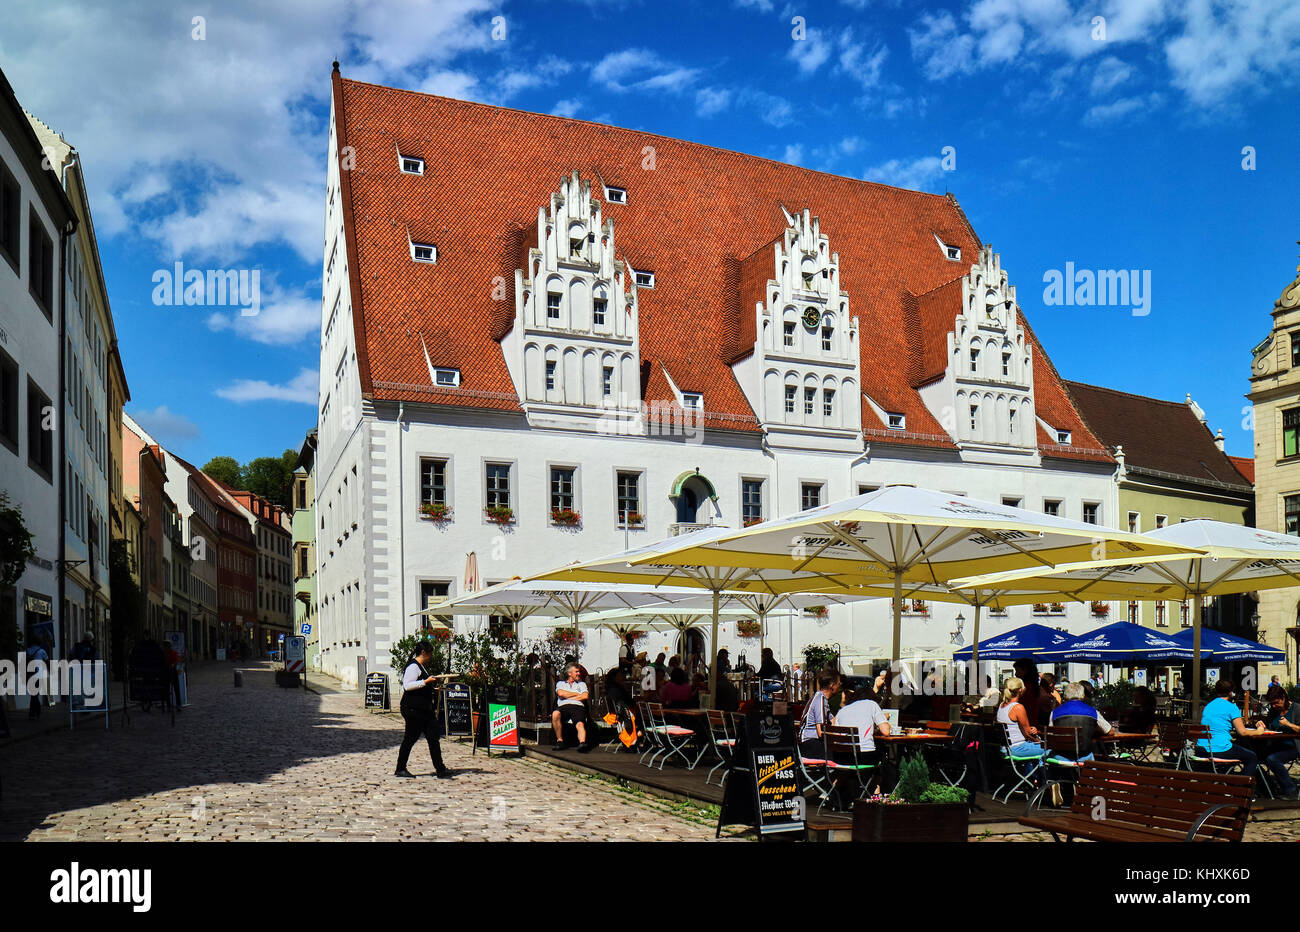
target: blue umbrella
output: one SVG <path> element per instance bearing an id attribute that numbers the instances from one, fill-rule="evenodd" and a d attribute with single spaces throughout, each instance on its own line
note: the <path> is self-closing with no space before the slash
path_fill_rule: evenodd
<path id="1" fill-rule="evenodd" d="M 1201 646 L 1202 658 L 1221 663 L 1236 662 L 1270 662 L 1281 663 L 1285 661 L 1285 654 L 1282 650 L 1219 631 L 1203 628 Z M 1193 630 L 1186 629 L 1171 637 L 1190 649 L 1193 641 Z"/>
<path id="2" fill-rule="evenodd" d="M 1193 657 L 1191 648 L 1163 634 L 1130 622 L 1116 622 L 1079 636 L 1055 648 L 1035 655 L 1035 660 L 1052 662 L 1093 662 L 1116 663 L 1168 660 L 1189 660 Z"/>
<path id="3" fill-rule="evenodd" d="M 1023 626 L 978 643 L 980 659 L 1011 660 L 1027 657 L 1040 658 L 1042 651 L 1057 647 L 1071 640 L 1071 634 L 1037 623 Z M 972 660 L 972 645 L 954 651 L 953 657 L 956 662 Z"/>

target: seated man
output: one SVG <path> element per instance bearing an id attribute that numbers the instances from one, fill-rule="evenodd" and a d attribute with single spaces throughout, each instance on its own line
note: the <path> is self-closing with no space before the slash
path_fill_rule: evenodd
<path id="1" fill-rule="evenodd" d="M 551 718 L 556 738 L 555 750 L 565 750 L 573 746 L 563 742 L 562 728 L 565 721 L 573 722 L 577 734 L 579 753 L 591 751 L 586 739 L 586 724 L 587 718 L 585 702 L 588 697 L 588 691 L 586 683 L 582 681 L 580 667 L 575 663 L 569 663 L 565 669 L 566 680 L 557 682 L 556 693 L 558 698 L 557 707 Z"/>
<path id="2" fill-rule="evenodd" d="M 1272 751 L 1265 759 L 1265 763 L 1277 778 L 1281 797 L 1294 800 L 1300 797 L 1296 784 L 1287 771 L 1286 764 L 1300 756 L 1300 704 L 1291 703 L 1285 687 L 1275 683 L 1269 686 L 1265 697 L 1270 709 L 1266 724 L 1269 730 L 1282 732 L 1289 736 L 1276 742 Z"/>
<path id="3" fill-rule="evenodd" d="M 1063 693 L 1064 702 L 1051 711 L 1050 724 L 1059 727 L 1076 727 L 1081 729 L 1079 746 L 1080 751 L 1079 761 L 1093 760 L 1093 739 L 1098 734 L 1106 735 L 1112 732 L 1113 728 L 1100 712 L 1091 705 L 1084 701 L 1085 689 L 1082 683 L 1070 682 L 1064 686 Z"/>
<path id="4" fill-rule="evenodd" d="M 1258 759 L 1255 752 L 1234 742 L 1233 737 L 1262 734 L 1266 729 L 1262 724 L 1254 729 L 1247 729 L 1244 724 L 1241 710 L 1232 701 L 1235 693 L 1231 680 L 1221 679 L 1215 683 L 1215 699 L 1208 703 L 1202 712 L 1201 723 L 1209 729 L 1209 738 L 1198 741 L 1197 753 L 1201 756 L 1241 761 L 1243 765 L 1242 774 L 1253 777 L 1258 767 Z"/>

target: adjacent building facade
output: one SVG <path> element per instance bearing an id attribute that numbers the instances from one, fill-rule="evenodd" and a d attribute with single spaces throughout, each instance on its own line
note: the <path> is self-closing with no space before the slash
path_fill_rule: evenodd
<path id="1" fill-rule="evenodd" d="M 315 458 L 318 432 L 314 429 L 308 432 L 301 449 L 299 459 L 293 475 L 293 509 L 292 518 L 294 597 L 294 634 L 305 636 L 307 644 L 307 662 L 310 669 L 320 669 L 320 633 L 316 618 L 316 605 L 315 502 L 316 496 L 315 473 Z"/>
<path id="2" fill-rule="evenodd" d="M 43 147 L 6 78 L 0 72 L 0 307 L 5 308 L 0 320 L 0 486 L 32 535 L 36 553 L 13 588 L 0 594 L 0 644 L 11 643 L 21 635 L 25 643 L 47 642 L 53 656 L 63 656 L 70 645 L 62 572 L 67 568 L 63 516 L 66 459 L 62 439 L 66 434 L 63 375 L 64 309 L 68 296 L 67 244 L 76 234 L 77 216 L 59 175 L 43 165 Z M 87 604 L 82 592 L 76 602 L 83 611 Z M 79 505 L 78 518 L 89 509 Z"/>
<path id="3" fill-rule="evenodd" d="M 1300 535 L 1300 274 L 1282 292 L 1272 308 L 1272 325 L 1268 336 L 1254 348 L 1251 372 L 1251 389 L 1247 396 L 1252 404 L 1255 436 L 1255 504 L 1258 528 Z M 1297 656 L 1300 634 L 1300 587 L 1260 592 L 1260 632 L 1270 645 L 1287 650 L 1287 677 L 1294 682 L 1300 674 Z"/>
<path id="4" fill-rule="evenodd" d="M 363 656 L 371 670 L 387 668 L 389 644 L 409 632 L 429 597 L 462 592 L 466 554 L 475 553 L 485 584 L 608 553 L 705 524 L 741 526 L 896 483 L 910 483 L 1112 526 L 1120 519 L 1114 457 L 1088 428 L 1020 310 L 1011 277 L 952 198 L 911 192 L 641 133 L 345 81 L 335 71 L 328 166 L 315 531 L 322 666 L 347 678 Z M 788 661 L 809 641 L 832 641 L 862 657 L 888 656 L 889 607 L 883 601 L 832 611 L 829 619 L 768 640 Z M 958 606 L 908 603 L 913 649 L 938 650 L 962 643 Z M 1084 608 L 1043 609 L 1057 625 L 1082 631 L 1092 622 Z M 988 620 L 990 634 L 1033 619 L 1029 606 Z M 616 647 L 589 643 L 589 663 L 608 664 Z M 726 623 L 720 646 L 744 647 Z"/>
<path id="5" fill-rule="evenodd" d="M 263 653 L 279 649 L 280 637 L 292 634 L 293 608 L 293 583 L 291 578 L 292 530 L 282 508 L 251 492 L 228 489 L 229 494 L 241 507 L 253 532 L 257 549 L 257 565 L 256 569 L 258 650 Z"/>

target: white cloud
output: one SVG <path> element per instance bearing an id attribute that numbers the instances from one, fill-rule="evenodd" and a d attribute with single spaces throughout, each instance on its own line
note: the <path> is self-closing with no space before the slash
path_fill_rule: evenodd
<path id="1" fill-rule="evenodd" d="M 1112 56 L 1108 56 L 1099 62 L 1095 70 L 1091 84 L 1091 93 L 1095 96 L 1104 95 L 1126 81 L 1131 77 L 1133 70 L 1129 65 Z"/>
<path id="2" fill-rule="evenodd" d="M 797 65 L 801 74 L 806 76 L 815 73 L 821 66 L 834 58 L 837 72 L 848 76 L 866 88 L 875 87 L 880 81 L 881 71 L 889 50 L 880 42 L 871 45 L 856 39 L 853 27 L 847 27 L 834 36 L 820 29 L 808 29 L 804 39 L 794 41 L 785 56 Z"/>
<path id="3" fill-rule="evenodd" d="M 567 98 L 561 100 L 556 103 L 550 112 L 553 115 L 569 118 L 575 117 L 581 108 L 582 104 L 579 100 L 571 98 Z"/>
<path id="4" fill-rule="evenodd" d="M 730 89 L 707 87 L 696 91 L 696 112 L 698 116 L 703 117 L 711 116 L 723 111 L 728 107 L 731 99 L 731 93 Z"/>
<path id="5" fill-rule="evenodd" d="M 651 50 L 634 48 L 608 54 L 592 68 L 591 79 L 613 92 L 624 92 L 632 90 L 655 90 L 680 91 L 693 82 L 699 70 L 677 66 L 664 60 Z"/>
<path id="6" fill-rule="evenodd" d="M 1216 104 L 1265 79 L 1271 85 L 1294 85 L 1296 72 L 1300 70 L 1300 6 L 1292 0 L 1259 0 L 1253 3 L 1211 4 L 1205 0 L 1189 0 L 1186 6 L 1186 22 L 1183 33 L 1165 45 L 1166 59 L 1173 73 L 1173 84 L 1188 94 L 1193 103 L 1204 105 Z"/>
<path id="7" fill-rule="evenodd" d="M 923 14 L 918 22 L 920 28 L 908 30 L 913 57 L 921 63 L 925 75 L 932 80 L 944 80 L 955 74 L 971 72 L 974 68 L 973 55 L 975 40 L 972 36 L 958 32 L 956 22 L 951 14 L 945 11 L 938 14 Z"/>
<path id="8" fill-rule="evenodd" d="M 864 175 L 865 179 L 911 190 L 925 190 L 943 175 L 941 159 L 935 156 L 928 156 L 909 161 L 894 159 L 868 169 Z"/>
<path id="9" fill-rule="evenodd" d="M 1163 100 L 1159 93 L 1154 92 L 1149 95 L 1121 98 L 1108 104 L 1092 106 L 1084 115 L 1083 122 L 1089 125 L 1098 125 L 1116 120 L 1138 111 L 1151 111 L 1160 106 Z"/>
<path id="10" fill-rule="evenodd" d="M 329 105 L 331 59 L 344 57 L 344 74 L 465 97 L 474 86 L 474 77 L 445 68 L 461 52 L 490 49 L 490 18 L 500 7 L 492 0 L 447 0 L 433 5 L 417 0 L 295 0 L 270 5 L 258 0 L 228 0 L 206 12 L 205 39 L 192 39 L 191 13 L 162 0 L 107 4 L 78 0 L 5 4 L 0 60 L 23 105 L 68 138 L 83 157 L 100 236 L 139 232 L 185 259 L 236 256 L 255 245 L 285 243 L 306 260 L 319 261 L 327 127 L 321 116 Z"/>
<path id="11" fill-rule="evenodd" d="M 195 423 L 182 415 L 171 411 L 166 405 L 161 405 L 151 411 L 140 409 L 129 412 L 136 421 L 163 446 L 170 446 L 178 442 L 199 437 L 200 429 Z"/>
<path id="12" fill-rule="evenodd" d="M 210 329 L 217 332 L 230 330 L 242 337 L 270 345 L 292 345 L 319 333 L 321 324 L 321 301 L 319 296 L 310 294 L 307 290 L 291 291 L 279 288 L 274 282 L 263 282 L 260 311 L 254 316 L 243 316 L 238 309 L 211 313 L 206 322 Z"/>
<path id="13" fill-rule="evenodd" d="M 799 144 L 788 144 L 785 148 L 781 161 L 792 164 L 802 164 L 803 156 L 803 147 Z"/>
<path id="14" fill-rule="evenodd" d="M 788 125 L 793 120 L 793 108 L 790 102 L 781 97 L 752 89 L 741 92 L 740 101 L 743 105 L 755 109 L 762 120 L 770 125 L 778 128 Z"/>
<path id="15" fill-rule="evenodd" d="M 833 51 L 833 44 L 820 29 L 807 29 L 804 39 L 795 39 L 786 57 L 795 62 L 803 75 L 812 74 L 831 58 Z"/>
<path id="16" fill-rule="evenodd" d="M 215 395 L 239 403 L 245 403 L 257 401 L 282 401 L 315 405 L 318 398 L 318 378 L 316 369 L 304 368 L 292 380 L 283 384 L 274 384 L 263 380 L 237 379 L 228 386 L 216 390 Z"/>
<path id="17" fill-rule="evenodd" d="M 774 8 L 772 0 L 735 0 L 734 5 L 738 8 L 751 8 L 756 9 L 760 12 L 771 12 Z"/>

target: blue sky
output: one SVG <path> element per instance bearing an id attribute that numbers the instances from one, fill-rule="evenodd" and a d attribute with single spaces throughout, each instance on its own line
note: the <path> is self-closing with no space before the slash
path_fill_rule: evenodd
<path id="1" fill-rule="evenodd" d="M 769 157 L 835 173 L 956 195 L 982 239 L 999 250 L 1024 312 L 1064 377 L 1174 400 L 1191 393 L 1236 455 L 1252 455 L 1253 438 L 1243 417 L 1252 347 L 1268 332 L 1272 303 L 1296 274 L 1300 161 L 1295 158 L 1300 7 L 1290 0 L 1224 3 L 1205 0 L 987 0 L 928 4 L 867 0 L 792 5 L 766 0 L 709 3 L 579 2 L 518 3 L 310 0 L 274 4 L 235 0 L 203 10 L 159 1 L 122 6 L 77 0 L 10 0 L 0 32 L 0 62 L 24 105 L 65 135 L 82 155 L 132 400 L 127 408 L 177 453 L 200 463 L 222 453 L 245 459 L 298 447 L 314 419 L 330 61 L 338 57 L 348 77 L 524 109 L 607 122 Z M 155 306 L 153 275 L 179 261 L 189 269 L 261 269 L 262 310 L 253 318 L 230 308 Z M 1139 317 L 1126 307 L 1044 306 L 1044 274 L 1074 269 L 1150 271 L 1150 312 Z"/>

